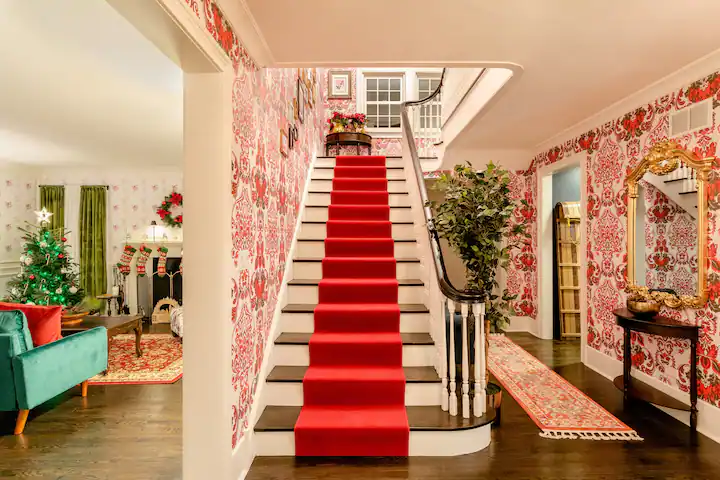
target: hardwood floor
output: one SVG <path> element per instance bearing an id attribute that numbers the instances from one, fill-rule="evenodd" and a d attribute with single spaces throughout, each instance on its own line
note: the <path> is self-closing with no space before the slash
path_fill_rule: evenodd
<path id="1" fill-rule="evenodd" d="M 388 460 L 348 459 L 300 459 L 278 457 L 256 458 L 247 480 L 319 480 L 482 479 L 716 479 L 720 470 L 720 446 L 701 435 L 693 445 L 688 428 L 651 406 L 640 404 L 624 411 L 621 395 L 610 382 L 580 364 L 577 343 L 542 341 L 525 334 L 512 334 L 511 338 L 558 372 L 622 420 L 637 430 L 646 440 L 641 443 L 571 440 L 547 440 L 540 437 L 536 426 L 508 394 L 503 399 L 502 425 L 493 432 L 493 443 L 483 452 L 459 457 L 417 458 Z M 181 478 L 182 388 L 180 382 L 172 385 L 134 386 L 90 386 L 88 399 L 81 399 L 78 387 L 32 411 L 25 435 L 19 438 L 12 435 L 15 414 L 0 414 L 0 478 L 149 480 Z"/>
<path id="2" fill-rule="evenodd" d="M 182 380 L 171 385 L 89 386 L 87 399 L 80 396 L 80 388 L 76 387 L 31 411 L 24 435 L 16 436 L 12 435 L 16 412 L 0 412 L 0 478 L 62 479 L 163 480 L 180 479 L 182 468 Z M 166 324 L 144 328 L 145 332 L 160 333 L 170 332 Z"/>

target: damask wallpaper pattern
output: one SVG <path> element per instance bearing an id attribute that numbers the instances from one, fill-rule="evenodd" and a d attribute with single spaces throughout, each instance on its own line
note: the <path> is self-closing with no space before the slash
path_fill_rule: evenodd
<path id="1" fill-rule="evenodd" d="M 622 333 L 615 325 L 612 309 L 624 305 L 627 267 L 626 234 L 627 192 L 625 177 L 655 143 L 669 137 L 669 113 L 711 97 L 713 102 L 713 126 L 673 139 L 703 157 L 715 157 L 720 131 L 720 71 L 671 92 L 616 119 L 537 155 L 527 172 L 536 182 L 537 168 L 574 155 L 583 155 L 587 170 L 587 279 L 588 325 L 587 342 L 590 347 L 618 360 L 622 359 Z M 720 225 L 717 220 L 720 207 L 720 162 L 716 164 L 710 175 L 709 197 L 710 255 L 709 283 L 710 298 L 706 307 L 700 310 L 668 311 L 664 313 L 702 324 L 699 348 L 698 386 L 700 398 L 716 406 L 720 406 L 720 365 L 718 361 L 720 302 L 720 262 L 716 256 L 720 239 Z M 646 335 L 633 335 L 633 363 L 642 371 L 669 385 L 688 392 L 689 364 L 687 342 Z M 536 205 L 536 192 L 530 192 L 531 204 Z M 536 256 L 537 246 L 535 241 L 529 255 Z"/>
<path id="2" fill-rule="evenodd" d="M 658 189 L 647 182 L 641 181 L 644 198 L 637 201 L 644 200 L 645 210 L 644 218 L 645 234 L 645 258 L 646 274 L 643 285 L 655 288 L 670 288 L 682 295 L 695 295 L 697 287 L 697 224 L 692 216 Z"/>

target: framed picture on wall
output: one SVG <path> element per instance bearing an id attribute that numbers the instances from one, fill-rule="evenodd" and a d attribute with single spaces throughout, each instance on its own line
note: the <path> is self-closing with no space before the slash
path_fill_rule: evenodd
<path id="1" fill-rule="evenodd" d="M 307 95 L 304 82 L 301 78 L 298 78 L 297 85 L 297 117 L 300 123 L 304 123 L 304 113 Z"/>
<path id="2" fill-rule="evenodd" d="M 288 155 L 288 149 L 289 143 L 288 132 L 284 130 L 280 130 L 280 146 L 279 144 L 281 156 L 287 157 Z"/>
<path id="3" fill-rule="evenodd" d="M 347 70 L 332 70 L 328 72 L 328 99 L 352 99 L 351 71 Z"/>

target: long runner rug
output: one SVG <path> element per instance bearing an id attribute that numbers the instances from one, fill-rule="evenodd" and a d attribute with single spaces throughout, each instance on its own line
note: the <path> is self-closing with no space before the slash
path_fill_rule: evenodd
<path id="1" fill-rule="evenodd" d="M 541 430 L 540 435 L 546 438 L 559 439 L 624 440 L 643 440 L 637 433 L 541 362 L 504 335 L 491 335 L 490 340 L 489 363 L 490 371 L 527 413 Z"/>
<path id="2" fill-rule="evenodd" d="M 170 384 L 177 381 L 182 377 L 183 369 L 182 342 L 169 334 L 143 334 L 141 342 L 143 356 L 137 357 L 135 347 L 135 335 L 122 334 L 114 337 L 110 340 L 109 363 L 109 371 L 107 375 L 97 375 L 89 380 L 90 385 Z"/>
<path id="3" fill-rule="evenodd" d="M 322 268 L 323 277 L 319 284 L 319 302 L 314 312 L 314 330 L 309 343 L 310 363 L 303 380 L 304 405 L 295 426 L 295 442 L 296 456 L 407 456 L 409 447 L 409 428 L 405 405 L 405 378 L 402 366 L 402 343 L 400 335 L 400 311 L 398 303 L 398 286 L 387 184 L 386 157 L 341 157 L 336 158 Z"/>

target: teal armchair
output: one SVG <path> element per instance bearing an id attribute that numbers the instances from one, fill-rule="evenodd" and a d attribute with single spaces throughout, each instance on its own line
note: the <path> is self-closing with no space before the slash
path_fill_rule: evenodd
<path id="1" fill-rule="evenodd" d="M 42 346 L 34 348 L 25 316 L 21 311 L 0 311 L 0 411 L 19 411 L 14 434 L 22 434 L 30 410 L 78 384 L 82 384 L 82 395 L 87 396 L 87 379 L 107 370 L 108 356 L 107 332 L 105 328 L 99 327 L 72 335 Z"/>

